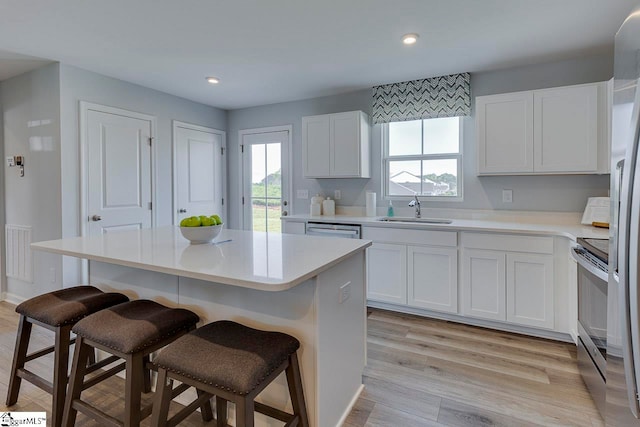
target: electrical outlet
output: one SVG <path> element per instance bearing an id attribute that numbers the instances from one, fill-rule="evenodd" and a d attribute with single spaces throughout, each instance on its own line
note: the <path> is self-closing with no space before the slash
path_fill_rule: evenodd
<path id="1" fill-rule="evenodd" d="M 297 194 L 296 194 L 298 199 L 307 199 L 309 198 L 309 194 L 308 190 L 297 190 Z"/>
<path id="2" fill-rule="evenodd" d="M 513 201 L 513 191 L 510 189 L 504 189 L 502 192 L 502 202 L 505 203 L 512 203 Z"/>
<path id="3" fill-rule="evenodd" d="M 340 200 L 341 198 L 341 190 L 334 190 L 334 200 Z"/>
<path id="4" fill-rule="evenodd" d="M 339 303 L 342 303 L 349 299 L 351 295 L 351 282 L 349 281 L 340 287 L 339 299 Z"/>
<path id="5" fill-rule="evenodd" d="M 13 156 L 7 156 L 6 158 L 7 166 L 11 167 L 15 166 L 15 160 Z"/>

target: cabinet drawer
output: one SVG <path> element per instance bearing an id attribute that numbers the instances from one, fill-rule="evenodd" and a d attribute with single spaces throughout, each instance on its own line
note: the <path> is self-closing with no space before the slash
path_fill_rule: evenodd
<path id="1" fill-rule="evenodd" d="M 509 235 L 474 233 L 461 233 L 462 248 L 467 248 L 492 250 L 530 253 L 553 254 L 554 247 L 553 238 L 549 237 L 522 235 Z"/>
<path id="2" fill-rule="evenodd" d="M 427 230 L 403 229 L 368 227 L 363 227 L 363 231 L 362 238 L 380 242 L 440 246 L 457 246 L 457 232 L 451 232 Z"/>

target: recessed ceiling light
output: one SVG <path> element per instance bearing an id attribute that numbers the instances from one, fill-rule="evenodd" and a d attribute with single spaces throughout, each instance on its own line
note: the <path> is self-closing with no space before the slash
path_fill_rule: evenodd
<path id="1" fill-rule="evenodd" d="M 419 35 L 415 33 L 411 33 L 404 35 L 402 38 L 403 43 L 407 45 L 411 45 L 416 43 L 418 38 L 419 38 Z"/>
<path id="2" fill-rule="evenodd" d="M 212 84 L 217 84 L 221 81 L 216 77 L 211 76 L 206 78 L 206 81 Z"/>

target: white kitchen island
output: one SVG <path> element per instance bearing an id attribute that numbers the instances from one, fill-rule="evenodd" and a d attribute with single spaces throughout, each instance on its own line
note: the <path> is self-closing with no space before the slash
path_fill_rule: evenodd
<path id="1" fill-rule="evenodd" d="M 158 228 L 105 234 L 101 236 L 71 238 L 31 244 L 34 250 L 40 250 L 89 260 L 89 282 L 105 290 L 118 290 L 133 298 L 148 298 L 170 306 L 187 308 L 197 313 L 203 324 L 222 319 L 230 319 L 256 328 L 281 331 L 296 337 L 301 343 L 300 356 L 304 389 L 308 407 L 311 427 L 326 427 L 339 425 L 346 416 L 362 388 L 362 372 L 366 361 L 365 250 L 372 243 L 364 240 L 338 239 L 230 230 L 224 230 L 216 240 L 219 244 L 191 245 L 181 235 L 177 227 Z M 258 400 L 286 410 L 292 410 L 285 377 L 282 375 L 259 396 Z M 256 413 L 256 426 L 276 426 L 275 421 Z"/>

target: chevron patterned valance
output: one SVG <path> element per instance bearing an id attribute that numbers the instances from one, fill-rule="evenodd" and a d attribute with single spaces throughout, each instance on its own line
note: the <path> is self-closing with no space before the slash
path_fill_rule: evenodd
<path id="1" fill-rule="evenodd" d="M 470 73 L 465 73 L 450 75 L 378 86 L 373 87 L 373 124 L 443 117 L 470 116 Z"/>

